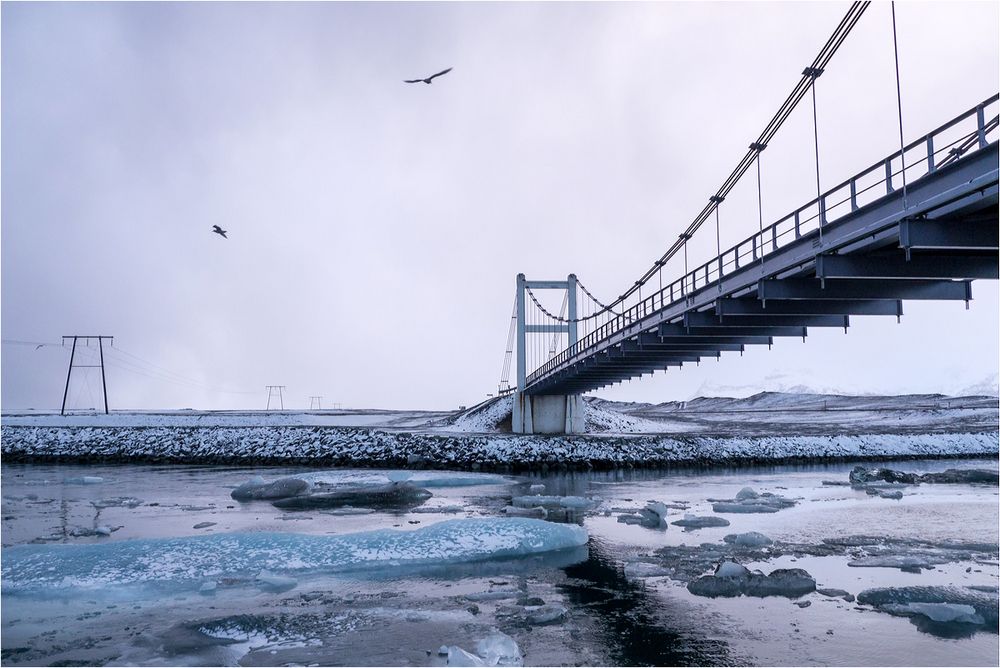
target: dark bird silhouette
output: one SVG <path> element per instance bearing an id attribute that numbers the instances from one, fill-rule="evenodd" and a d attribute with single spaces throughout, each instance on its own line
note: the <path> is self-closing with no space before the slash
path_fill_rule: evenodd
<path id="1" fill-rule="evenodd" d="M 222 229 L 221 227 L 217 225 L 213 225 L 213 232 L 218 234 L 224 238 L 228 238 L 227 235 L 227 231 Z"/>
<path id="2" fill-rule="evenodd" d="M 410 80 L 404 80 L 405 83 L 415 83 L 422 82 L 426 84 L 431 84 L 433 79 L 440 76 L 446 74 L 453 69 L 450 67 L 442 71 L 432 75 L 426 78 Z"/>

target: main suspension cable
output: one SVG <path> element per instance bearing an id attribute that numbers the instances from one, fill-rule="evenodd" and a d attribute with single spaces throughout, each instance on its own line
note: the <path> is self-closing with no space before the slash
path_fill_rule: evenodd
<path id="1" fill-rule="evenodd" d="M 800 80 L 761 133 L 755 144 L 767 146 L 780 128 L 807 93 L 813 90 L 815 122 L 815 78 L 821 74 L 871 3 L 867 1 L 854 1 L 810 66 L 805 69 Z M 702 210 L 687 228 L 658 260 L 630 287 L 611 304 L 605 305 L 586 293 L 603 308 L 597 315 L 614 308 L 636 293 L 672 258 L 679 252 L 686 250 L 687 242 L 717 208 L 753 164 L 759 153 L 756 148 L 750 148 L 743 158 Z M 562 322 L 571 322 L 567 319 L 561 319 L 542 309 L 546 314 Z M 528 293 L 540 308 L 541 306 L 528 288 Z M 816 146 L 818 156 L 818 136 Z"/>

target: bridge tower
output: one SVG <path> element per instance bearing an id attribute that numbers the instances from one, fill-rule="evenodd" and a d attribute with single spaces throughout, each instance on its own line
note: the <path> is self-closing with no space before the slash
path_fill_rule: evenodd
<path id="1" fill-rule="evenodd" d="M 526 343 L 528 334 L 567 333 L 568 345 L 572 346 L 578 341 L 577 318 L 577 277 L 572 273 L 563 281 L 528 281 L 523 274 L 518 274 L 516 288 L 516 310 L 517 386 L 513 399 L 512 432 L 525 434 L 542 433 L 582 433 L 585 429 L 585 406 L 582 395 L 527 394 Z M 565 290 L 567 295 L 567 321 L 558 324 L 526 325 L 525 294 L 529 290 L 548 289 Z"/>

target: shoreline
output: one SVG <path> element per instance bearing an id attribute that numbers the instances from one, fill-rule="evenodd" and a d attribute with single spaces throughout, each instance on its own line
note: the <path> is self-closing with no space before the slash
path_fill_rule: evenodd
<path id="1" fill-rule="evenodd" d="M 77 427 L 3 426 L 0 430 L 0 452 L 7 463 L 80 463 L 161 464 L 436 469 L 500 472 L 504 473 L 689 467 L 748 466 L 816 463 L 858 460 L 938 459 L 1000 457 L 1000 435 L 994 431 L 956 433 L 898 434 L 714 436 L 654 434 L 578 435 L 456 434 L 341 427 L 289 426 L 247 427 Z"/>

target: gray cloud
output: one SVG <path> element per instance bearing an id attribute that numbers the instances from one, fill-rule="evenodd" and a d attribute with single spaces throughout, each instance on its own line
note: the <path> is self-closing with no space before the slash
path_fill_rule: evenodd
<path id="1" fill-rule="evenodd" d="M 845 3 L 421 4 L 6 3 L 2 8 L 2 314 L 4 339 L 49 341 L 74 333 L 114 333 L 118 347 L 198 384 L 119 363 L 108 372 L 115 407 L 260 407 L 266 383 L 287 384 L 291 405 L 307 406 L 312 393 L 349 405 L 436 408 L 472 402 L 494 389 L 501 363 L 516 272 L 543 279 L 575 272 L 602 299 L 614 298 L 642 272 L 692 219 L 760 130 L 846 10 Z M 624 385 L 607 396 L 651 400 L 684 398 L 704 383 L 753 385 L 777 371 L 869 391 L 941 390 L 997 372 L 997 287 L 982 281 L 970 312 L 955 304 L 909 304 L 902 324 L 858 317 L 849 334 L 815 331 L 809 339 Z M 995 92 L 998 74 L 997 5 L 974 3 L 903 4 L 898 7 L 905 130 L 910 138 L 922 134 Z M 840 180 L 898 147 L 888 5 L 875 4 L 818 82 L 821 164 L 825 184 Z M 762 158 L 765 225 L 814 195 L 810 109 L 801 107 Z M 3 407 L 58 406 L 69 351 L 3 346 Z M 750 174 L 723 206 L 723 245 L 743 238 L 757 226 L 756 185 Z M 707 258 L 716 241 L 706 228 L 692 244 L 692 258 Z M 447 66 L 456 69 L 430 86 L 400 83 Z M 227 242 L 209 233 L 215 223 L 231 231 Z M 202 386 L 260 393 L 225 395 Z M 947 342 L 928 354 L 928 341 Z"/>

